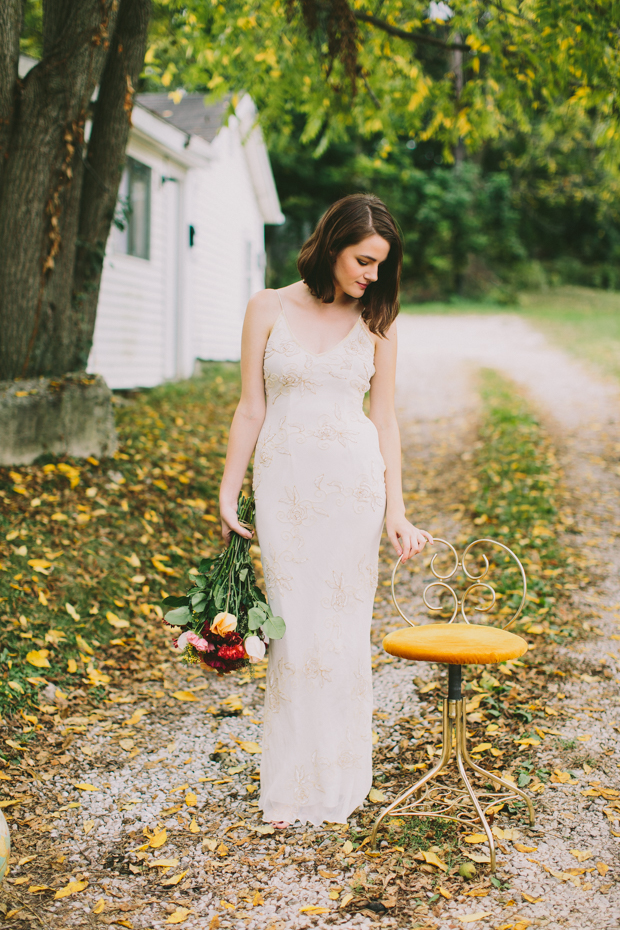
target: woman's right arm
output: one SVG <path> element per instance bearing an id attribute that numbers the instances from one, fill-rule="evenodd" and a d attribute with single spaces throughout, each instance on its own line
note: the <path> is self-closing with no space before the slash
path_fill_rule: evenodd
<path id="1" fill-rule="evenodd" d="M 221 484 L 219 501 L 223 537 L 228 542 L 232 530 L 245 538 L 251 538 L 253 533 L 239 524 L 237 513 L 238 496 L 265 417 L 266 407 L 263 373 L 264 353 L 269 334 L 277 316 L 277 298 L 272 290 L 264 290 L 253 296 L 248 303 L 242 331 L 241 362 L 241 374 L 242 384 L 241 397 L 233 418 L 229 434 L 225 466 Z"/>

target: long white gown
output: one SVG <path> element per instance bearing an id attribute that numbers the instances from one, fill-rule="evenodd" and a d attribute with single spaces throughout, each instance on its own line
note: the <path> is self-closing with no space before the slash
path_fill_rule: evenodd
<path id="1" fill-rule="evenodd" d="M 253 484 L 256 503 L 256 522 L 269 604 L 287 622 L 284 638 L 270 643 L 262 747 L 260 804 L 265 820 L 343 823 L 367 795 L 372 783 L 372 691 L 370 649 L 370 627 L 377 580 L 379 543 L 385 514 L 385 469 L 375 425 L 363 413 L 363 399 L 374 371 L 374 343 L 361 316 L 343 340 L 323 354 L 310 353 L 295 339 L 283 308 L 268 339 L 264 360 L 267 414 L 256 444 Z"/>

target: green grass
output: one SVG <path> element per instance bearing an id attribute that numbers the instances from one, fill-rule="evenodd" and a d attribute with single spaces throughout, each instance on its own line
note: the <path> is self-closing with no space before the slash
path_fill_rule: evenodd
<path id="1" fill-rule="evenodd" d="M 111 681 L 141 672 L 152 660 L 150 647 L 164 645 L 160 604 L 164 594 L 184 592 L 189 568 L 196 566 L 203 555 L 215 555 L 221 544 L 218 511 L 218 492 L 232 415 L 240 392 L 239 365 L 209 363 L 201 377 L 115 398 L 120 447 L 113 459 L 84 461 L 48 456 L 31 466 L 0 469 L 0 713 L 7 718 L 19 712 L 55 711 L 42 693 L 50 683 L 66 692 L 81 688 L 91 701 L 102 699 Z"/>
<path id="2" fill-rule="evenodd" d="M 572 631 L 561 620 L 560 602 L 581 578 L 575 556 L 567 551 L 559 539 L 560 533 L 573 523 L 572 516 L 563 503 L 562 474 L 553 444 L 540 421 L 513 385 L 494 372 L 486 370 L 481 373 L 482 421 L 472 463 L 472 474 L 468 489 L 468 506 L 479 536 L 490 536 L 509 546 L 524 564 L 528 581 L 528 597 L 522 621 L 534 626 L 533 632 L 545 633 L 552 638 L 570 635 Z M 498 556 L 494 560 L 499 570 L 497 589 L 502 596 L 500 614 L 505 623 L 520 601 L 519 575 L 512 560 Z"/>
<path id="3" fill-rule="evenodd" d="M 482 301 L 455 299 L 448 302 L 433 302 L 403 306 L 403 312 L 414 314 L 465 314 L 516 313 L 526 318 L 548 335 L 550 339 L 576 356 L 595 366 L 605 374 L 620 378 L 620 293 L 582 287 L 566 286 L 539 292 L 528 292 L 520 294 L 518 304 L 508 305 Z"/>

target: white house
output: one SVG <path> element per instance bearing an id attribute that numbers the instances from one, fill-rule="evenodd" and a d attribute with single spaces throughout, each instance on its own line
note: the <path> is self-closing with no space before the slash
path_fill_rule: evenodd
<path id="1" fill-rule="evenodd" d="M 89 370 L 103 375 L 111 388 L 145 387 L 192 374 L 196 359 L 239 359 L 242 320 L 249 297 L 264 286 L 264 225 L 283 223 L 268 154 L 256 121 L 256 109 L 248 94 L 237 104 L 234 116 L 224 125 L 227 102 L 205 107 L 202 94 L 177 95 L 178 103 L 165 94 L 146 94 L 137 96 L 127 153 L 128 158 L 119 195 L 118 217 L 125 229 L 113 228 L 108 243 Z"/>

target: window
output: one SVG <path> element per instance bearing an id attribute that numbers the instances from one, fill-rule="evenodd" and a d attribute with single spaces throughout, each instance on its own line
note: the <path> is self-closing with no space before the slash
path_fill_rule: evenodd
<path id="1" fill-rule="evenodd" d="M 148 260 L 150 256 L 150 210 L 151 188 L 151 168 L 128 156 L 119 191 L 119 206 L 115 223 L 117 228 L 115 238 L 118 251 Z"/>

